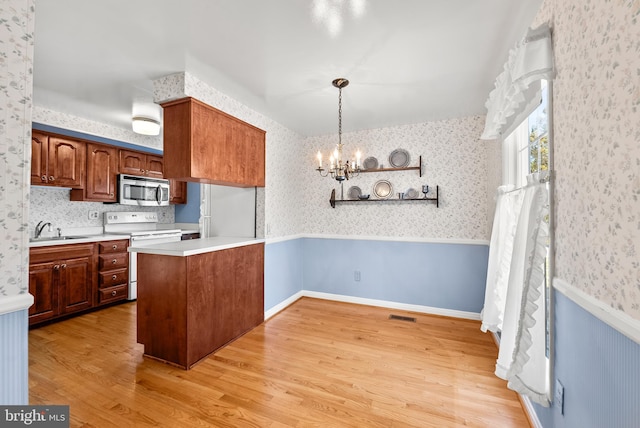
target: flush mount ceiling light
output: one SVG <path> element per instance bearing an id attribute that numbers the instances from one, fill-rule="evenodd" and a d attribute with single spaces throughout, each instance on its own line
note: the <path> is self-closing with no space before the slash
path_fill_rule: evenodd
<path id="1" fill-rule="evenodd" d="M 339 90 L 338 106 L 338 143 L 330 157 L 328 172 L 323 168 L 322 161 L 322 155 L 319 150 L 317 154 L 318 166 L 316 169 L 322 177 L 330 176 L 339 182 L 343 181 L 351 176 L 356 176 L 360 171 L 360 164 L 361 154 L 359 150 L 355 153 L 355 159 L 350 163 L 348 159 L 343 163 L 342 125 L 342 89 L 348 85 L 349 81 L 344 78 L 336 78 L 331 84 Z"/>
<path id="2" fill-rule="evenodd" d="M 132 106 L 132 128 L 135 133 L 154 136 L 159 135 L 161 126 L 161 107 L 151 101 L 140 98 L 141 99 L 135 99 Z"/>
<path id="3" fill-rule="evenodd" d="M 134 132 L 139 134 L 146 135 L 159 135 L 160 131 L 160 123 L 158 120 L 150 118 L 140 116 L 132 117 L 132 128 Z"/>

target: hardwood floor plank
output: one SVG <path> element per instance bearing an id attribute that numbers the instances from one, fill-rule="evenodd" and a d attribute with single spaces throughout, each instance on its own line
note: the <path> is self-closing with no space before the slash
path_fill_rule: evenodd
<path id="1" fill-rule="evenodd" d="M 136 304 L 130 302 L 29 331 L 30 404 L 70 404 L 72 427 L 137 427 L 141 426 L 180 427 L 481 427 L 528 427 L 529 423 L 515 393 L 493 374 L 498 351 L 490 336 L 479 331 L 479 322 L 307 298 L 303 298 L 269 320 L 204 360 L 188 371 L 142 357 L 143 347 L 136 343 Z M 389 320 L 389 314 L 414 317 L 416 322 Z"/>

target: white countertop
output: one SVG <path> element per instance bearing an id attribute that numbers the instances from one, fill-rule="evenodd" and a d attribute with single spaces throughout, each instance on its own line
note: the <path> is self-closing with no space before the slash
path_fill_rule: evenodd
<path id="1" fill-rule="evenodd" d="M 35 241 L 30 241 L 29 246 L 30 248 L 37 247 L 41 247 L 57 245 L 65 245 L 85 243 L 114 240 L 129 239 L 128 235 L 108 234 L 101 234 L 99 235 L 89 235 L 78 237 L 77 236 L 71 237 L 66 237 L 66 239 L 60 239 L 48 237 L 44 237 Z"/>
<path id="2" fill-rule="evenodd" d="M 133 246 L 129 247 L 129 252 L 134 252 L 148 254 L 162 255 L 183 257 L 233 248 L 266 242 L 262 239 L 243 237 L 212 237 L 199 239 L 171 242 L 139 247 Z"/>

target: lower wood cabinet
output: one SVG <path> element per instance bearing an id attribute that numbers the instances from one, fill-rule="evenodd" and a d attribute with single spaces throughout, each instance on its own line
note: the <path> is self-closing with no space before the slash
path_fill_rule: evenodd
<path id="1" fill-rule="evenodd" d="M 34 297 L 34 303 L 29 309 L 29 324 L 34 325 L 81 312 L 114 302 L 126 300 L 128 296 L 128 271 L 129 259 L 127 249 L 129 243 L 128 239 L 110 241 L 103 241 L 94 243 L 70 244 L 30 248 L 29 281 L 29 291 Z"/>
<path id="2" fill-rule="evenodd" d="M 118 301 L 127 299 L 128 293 L 128 278 L 129 256 L 127 251 L 129 240 L 125 240 L 109 241 L 99 242 L 98 281 L 97 305 L 102 305 Z"/>
<path id="3" fill-rule="evenodd" d="M 144 345 L 144 354 L 188 369 L 205 357 L 263 322 L 264 318 L 264 243 L 244 246 L 183 257 L 138 253 L 137 340 Z"/>
<path id="4" fill-rule="evenodd" d="M 29 282 L 29 291 L 34 297 L 34 303 L 29 309 L 29 321 L 30 325 L 49 320 L 65 315 L 89 309 L 94 306 L 94 292 L 96 281 L 97 251 L 96 244 L 92 243 L 82 244 L 62 245 L 50 247 L 30 248 Z"/>

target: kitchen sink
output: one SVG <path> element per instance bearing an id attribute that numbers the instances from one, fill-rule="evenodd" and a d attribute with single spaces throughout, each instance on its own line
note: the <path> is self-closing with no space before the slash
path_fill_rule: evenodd
<path id="1" fill-rule="evenodd" d="M 69 240 L 80 239 L 89 238 L 86 236 L 61 236 L 57 237 L 48 237 L 30 238 L 30 242 L 35 242 L 52 241 Z"/>

